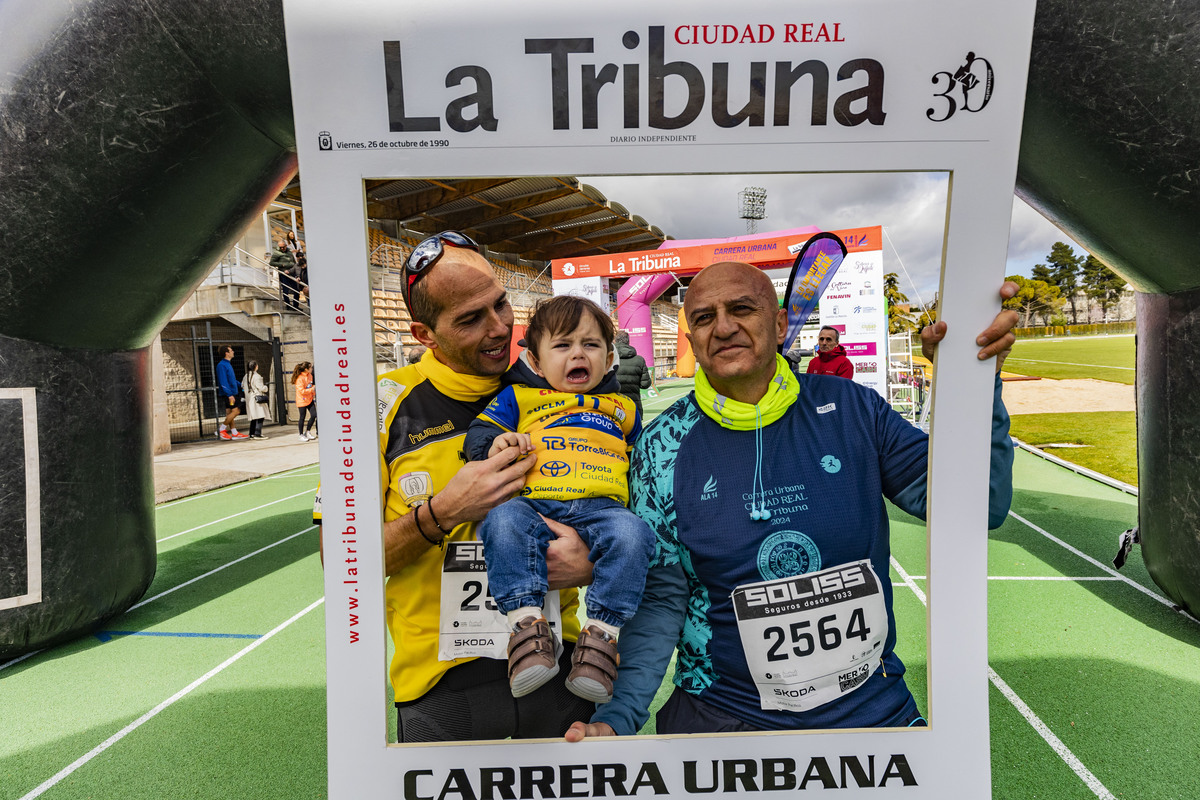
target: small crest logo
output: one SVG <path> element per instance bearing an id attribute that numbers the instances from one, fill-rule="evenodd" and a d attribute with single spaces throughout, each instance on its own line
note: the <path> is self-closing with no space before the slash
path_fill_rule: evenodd
<path id="1" fill-rule="evenodd" d="M 703 501 L 717 498 L 717 482 L 714 476 L 710 475 L 702 490 L 700 498 Z"/>
<path id="2" fill-rule="evenodd" d="M 841 462 L 834 455 L 826 455 L 821 458 L 820 463 L 821 468 L 828 473 L 835 474 L 839 472 L 841 468 Z"/>
<path id="3" fill-rule="evenodd" d="M 804 574 L 821 569 L 821 554 L 814 541 L 804 534 L 796 531 L 778 531 L 767 537 L 760 547 L 757 560 L 758 571 L 765 581 Z"/>
<path id="4" fill-rule="evenodd" d="M 319 150 L 324 151 L 332 150 L 332 137 L 330 131 L 322 131 L 318 133 L 318 142 Z"/>
<path id="5" fill-rule="evenodd" d="M 418 471 L 404 474 L 399 479 L 397 483 L 401 493 L 404 497 L 407 505 L 413 507 L 427 501 L 432 496 L 430 472 Z"/>

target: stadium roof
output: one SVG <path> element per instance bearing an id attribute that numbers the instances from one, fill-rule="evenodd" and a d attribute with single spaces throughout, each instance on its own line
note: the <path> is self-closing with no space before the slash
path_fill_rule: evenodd
<path id="1" fill-rule="evenodd" d="M 420 235 L 447 229 L 460 230 L 487 247 L 490 253 L 508 254 L 515 259 L 536 260 L 653 249 L 669 238 L 661 229 L 573 177 L 530 177 L 522 178 L 416 179 L 366 180 L 367 216 L 375 220 L 394 220 L 402 228 Z M 284 194 L 294 200 L 299 194 L 296 181 Z"/>

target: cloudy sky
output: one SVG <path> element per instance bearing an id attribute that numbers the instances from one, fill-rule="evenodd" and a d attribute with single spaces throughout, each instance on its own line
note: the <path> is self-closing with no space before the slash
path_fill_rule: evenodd
<path id="1" fill-rule="evenodd" d="M 882 173 L 874 174 L 661 176 L 657 177 L 580 177 L 581 181 L 597 188 L 611 201 L 618 202 L 677 239 L 717 238 L 744 235 L 747 223 L 739 217 L 739 191 L 750 185 L 767 189 L 766 218 L 758 223 L 759 232 L 815 225 L 825 230 L 882 225 L 884 232 L 884 270 L 899 273 L 902 290 L 915 302 L 918 296 L 929 303 L 938 287 L 947 184 L 945 173 Z M 1053 244 L 1061 239 L 1081 253 L 1083 249 L 1014 195 L 1007 273 L 1028 275 L 1034 264 L 1044 262 Z"/>

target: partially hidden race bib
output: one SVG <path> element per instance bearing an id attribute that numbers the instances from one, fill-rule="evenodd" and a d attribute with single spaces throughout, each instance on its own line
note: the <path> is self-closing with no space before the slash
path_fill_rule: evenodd
<path id="1" fill-rule="evenodd" d="M 739 586 L 731 593 L 740 635 L 749 670 L 759 692 L 763 710 L 807 711 L 861 688 L 879 662 L 888 633 L 888 618 L 880 581 L 867 559 L 812 573 Z"/>
<path id="2" fill-rule="evenodd" d="M 446 543 L 441 582 L 441 598 L 438 659 L 444 661 L 472 657 L 507 659 L 507 647 L 510 631 L 506 616 L 498 610 L 489 590 L 482 543 L 475 541 Z M 558 641 L 563 639 L 558 591 L 549 591 L 546 596 L 544 614 Z"/>

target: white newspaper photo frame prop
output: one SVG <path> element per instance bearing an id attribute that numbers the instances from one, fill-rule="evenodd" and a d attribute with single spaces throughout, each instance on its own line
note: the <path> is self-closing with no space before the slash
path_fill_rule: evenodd
<path id="1" fill-rule="evenodd" d="M 306 237 L 311 269 L 313 338 L 325 431 L 321 447 L 327 633 L 329 784 L 330 797 L 484 797 L 685 796 L 691 793 L 842 790 L 843 796 L 980 797 L 990 794 L 986 641 L 986 521 L 992 366 L 976 361 L 974 336 L 995 315 L 1004 268 L 1034 7 L 1033 0 L 1000 5 L 971 2 L 744 4 L 693 3 L 683 11 L 669 4 L 620 2 L 597 9 L 538 1 L 511 7 L 466 0 L 413 7 L 374 0 L 284 0 L 297 138 L 305 189 Z M 781 172 L 946 171 L 952 175 L 940 300 L 951 334 L 937 352 L 937 426 L 930 444 L 929 545 L 930 728 L 921 730 L 846 730 L 728 736 L 622 737 L 575 744 L 553 741 L 387 746 L 384 690 L 387 676 L 375 373 L 362 179 L 366 178 Z M 776 79 L 807 61 L 821 62 L 828 76 L 812 89 L 811 71 L 780 92 Z M 762 116 L 736 119 L 757 74 L 766 75 Z"/>

